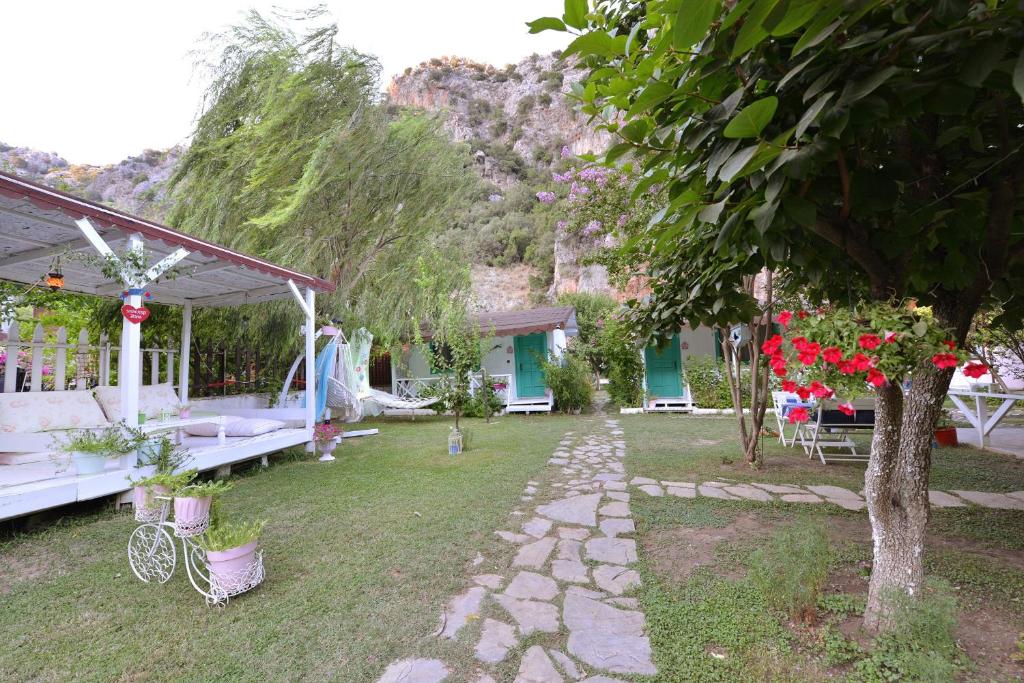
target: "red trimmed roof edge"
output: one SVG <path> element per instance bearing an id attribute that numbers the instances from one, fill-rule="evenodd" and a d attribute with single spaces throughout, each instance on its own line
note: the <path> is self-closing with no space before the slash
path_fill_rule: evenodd
<path id="1" fill-rule="evenodd" d="M 289 279 L 319 291 L 332 292 L 336 290 L 336 285 L 328 280 L 303 273 L 234 251 L 228 248 L 181 232 L 169 227 L 123 212 L 14 176 L 0 172 L 0 194 L 13 198 L 24 198 L 41 207 L 51 206 L 75 219 L 87 217 L 102 225 L 109 226 L 127 232 L 137 232 L 152 239 L 156 239 L 173 246 L 181 247 L 280 278 Z"/>

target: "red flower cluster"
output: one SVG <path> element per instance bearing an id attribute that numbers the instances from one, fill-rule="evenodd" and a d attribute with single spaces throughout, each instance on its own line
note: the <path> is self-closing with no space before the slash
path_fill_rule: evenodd
<path id="1" fill-rule="evenodd" d="M 783 310 L 776 319 L 783 327 L 787 327 L 793 316 L 792 312 L 787 310 Z"/>
<path id="2" fill-rule="evenodd" d="M 834 346 L 825 348 L 822 352 L 823 360 L 828 363 L 837 364 L 842 360 L 842 353 L 840 348 Z"/>
<path id="3" fill-rule="evenodd" d="M 858 346 L 866 350 L 872 350 L 881 345 L 882 341 L 876 334 L 862 334 L 858 341 Z"/>
<path id="4" fill-rule="evenodd" d="M 957 356 L 952 353 L 938 353 L 932 356 L 931 361 L 937 368 L 942 369 L 954 368 L 958 366 L 959 362 Z M 948 346 L 952 342 L 946 342 Z"/>
<path id="5" fill-rule="evenodd" d="M 963 370 L 964 375 L 971 378 L 978 378 L 983 375 L 988 374 L 989 370 L 988 366 L 983 363 L 975 361 L 972 361 L 965 366 Z"/>
<path id="6" fill-rule="evenodd" d="M 809 414 L 807 409 L 803 407 L 797 407 L 792 409 L 788 412 L 787 417 L 789 424 L 797 424 L 807 422 L 809 419 Z"/>
<path id="7" fill-rule="evenodd" d="M 869 368 L 867 375 L 867 382 L 877 387 L 880 387 L 886 384 L 888 380 L 884 373 L 874 368 Z"/>
<path id="8" fill-rule="evenodd" d="M 837 406 L 838 410 L 848 416 L 853 416 L 856 412 L 851 402 L 846 402 L 840 404 Z"/>

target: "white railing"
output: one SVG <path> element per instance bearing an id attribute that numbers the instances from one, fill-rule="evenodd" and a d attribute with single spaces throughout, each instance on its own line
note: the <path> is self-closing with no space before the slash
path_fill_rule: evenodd
<path id="1" fill-rule="evenodd" d="M 114 383 L 121 361 L 119 347 L 111 344 L 106 334 L 101 334 L 96 344 L 91 344 L 86 329 L 80 331 L 77 342 L 68 342 L 66 329 L 60 326 L 49 339 L 42 324 L 36 323 L 30 339 L 22 339 L 20 325 L 14 321 L 10 326 L 6 340 L 0 341 L 0 366 L 3 370 L 3 392 L 85 390 L 92 386 L 107 386 Z M 149 384 L 160 384 L 162 366 L 164 379 L 176 385 L 175 361 L 179 351 L 172 348 L 143 348 L 139 358 L 141 382 L 144 375 L 144 358 L 149 357 Z"/>
<path id="2" fill-rule="evenodd" d="M 421 397 L 439 382 L 443 380 L 443 377 L 422 377 L 418 378 L 400 378 L 396 380 L 396 394 L 399 398 L 413 400 Z M 503 404 L 508 405 L 511 388 L 512 374 L 488 374 L 487 376 L 495 386 L 495 392 L 502 400 Z M 475 393 L 482 385 L 482 373 L 475 373 L 470 376 L 470 392 Z"/>

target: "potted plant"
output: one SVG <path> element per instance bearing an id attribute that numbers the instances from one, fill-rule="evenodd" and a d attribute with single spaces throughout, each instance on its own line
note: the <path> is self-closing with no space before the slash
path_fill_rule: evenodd
<path id="1" fill-rule="evenodd" d="M 958 438 L 956 428 L 950 419 L 946 411 L 942 411 L 939 416 L 934 432 L 934 438 L 937 445 L 941 447 L 954 447 L 958 446 Z"/>
<path id="2" fill-rule="evenodd" d="M 125 456 L 135 451 L 143 438 L 141 432 L 128 428 L 122 422 L 104 429 L 75 431 L 55 440 L 54 449 L 56 453 L 66 455 L 75 466 L 77 474 L 96 474 L 104 471 L 107 458 L 114 456 Z M 54 459 L 66 467 L 66 463 L 61 463 L 59 456 Z"/>
<path id="3" fill-rule="evenodd" d="M 209 524 L 210 510 L 214 496 L 229 490 L 232 486 L 229 482 L 217 481 L 190 484 L 177 488 L 174 492 L 174 513 L 176 533 L 183 536 L 193 535 L 204 532 Z"/>
<path id="4" fill-rule="evenodd" d="M 187 404 L 182 404 L 179 408 L 179 419 L 189 419 L 191 415 L 191 405 Z"/>
<path id="5" fill-rule="evenodd" d="M 160 472 L 138 480 L 132 480 L 133 487 L 133 502 L 137 519 L 149 519 L 158 518 L 163 504 L 155 499 L 159 496 L 170 497 L 174 491 L 188 485 L 197 474 L 197 470 L 193 469 L 176 474 L 167 472 Z"/>
<path id="6" fill-rule="evenodd" d="M 338 437 L 344 432 L 341 429 L 329 423 L 322 423 L 314 426 L 314 440 L 321 454 L 320 461 L 333 461 L 335 458 L 332 453 L 337 444 Z"/>
<path id="7" fill-rule="evenodd" d="M 255 560 L 259 536 L 266 522 L 233 523 L 218 521 L 203 534 L 198 543 L 206 552 L 211 582 L 224 591 L 231 593 L 249 588 L 250 575 L 249 570 Z"/>

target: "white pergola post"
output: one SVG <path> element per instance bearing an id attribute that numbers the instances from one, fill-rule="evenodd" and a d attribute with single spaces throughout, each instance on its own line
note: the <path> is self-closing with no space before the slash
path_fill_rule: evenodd
<path id="1" fill-rule="evenodd" d="M 120 356 L 122 360 L 120 369 L 123 374 L 118 379 L 120 393 L 122 417 L 129 427 L 138 427 L 139 390 L 141 383 L 141 325 L 130 321 L 123 317 Z M 142 307 L 142 283 L 127 283 L 129 293 L 124 302 L 127 306 Z M 134 233 L 129 236 L 127 247 L 129 251 L 142 253 L 144 246 L 141 235 Z"/>
<path id="2" fill-rule="evenodd" d="M 314 425 L 317 417 L 316 412 L 315 340 L 315 290 L 307 287 L 305 293 L 305 366 L 306 374 L 305 397 L 305 425 L 309 441 L 307 448 L 311 453 L 314 448 L 313 435 Z"/>
<path id="3" fill-rule="evenodd" d="M 191 334 L 192 304 L 191 300 L 185 300 L 182 311 L 182 325 L 180 343 L 179 376 L 179 403 L 183 406 L 188 403 L 189 395 L 189 373 Z"/>

